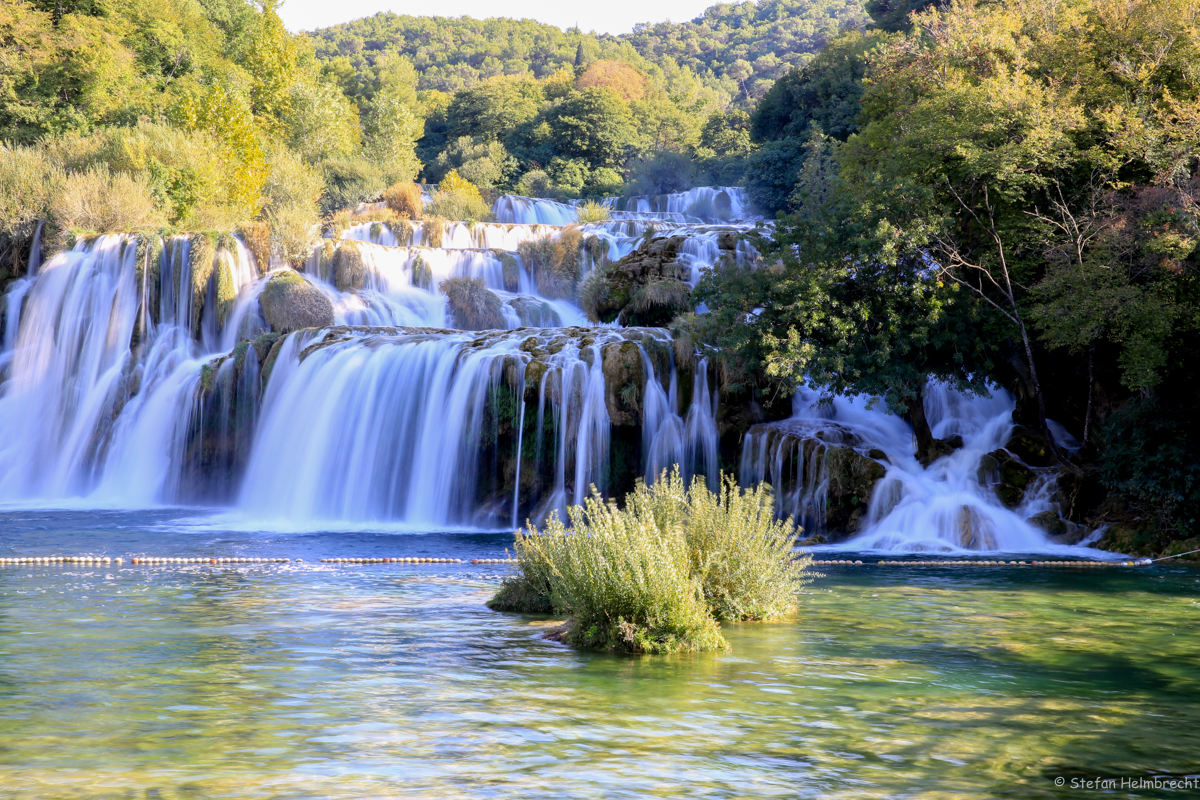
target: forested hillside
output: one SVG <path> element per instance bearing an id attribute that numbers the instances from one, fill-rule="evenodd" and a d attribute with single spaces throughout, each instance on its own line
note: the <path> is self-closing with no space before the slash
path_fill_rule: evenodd
<path id="1" fill-rule="evenodd" d="M 452 18 L 379 14 L 312 32 L 318 58 L 336 71 L 370 74 L 386 52 L 411 60 L 420 77 L 419 88 L 453 92 L 499 75 L 531 75 L 542 78 L 582 60 L 615 59 L 672 77 L 682 69 L 692 72 L 708 89 L 724 94 L 724 102 L 748 103 L 762 96 L 775 80 L 806 61 L 844 27 L 861 27 L 869 21 L 858 0 L 767 0 L 715 5 L 695 20 L 683 23 L 660 22 L 640 25 L 630 34 L 615 36 L 568 31 L 530 20 Z"/>

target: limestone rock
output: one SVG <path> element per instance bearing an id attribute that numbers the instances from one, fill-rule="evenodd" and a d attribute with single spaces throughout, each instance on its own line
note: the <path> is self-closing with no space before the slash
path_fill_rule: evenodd
<path id="1" fill-rule="evenodd" d="M 304 328 L 327 327 L 334 325 L 334 311 L 331 301 L 317 288 L 296 271 L 288 269 L 274 273 L 259 296 L 259 301 L 266 319 L 272 330 L 277 333 L 287 333 Z"/>
<path id="2" fill-rule="evenodd" d="M 1016 508 L 1024 499 L 1026 490 L 1034 477 L 1033 471 L 1006 450 L 996 450 L 984 456 L 980 464 L 978 477 L 981 484 L 995 483 L 994 490 L 1001 501 L 1007 508 Z"/>
<path id="3" fill-rule="evenodd" d="M 611 422 L 616 426 L 635 426 L 641 423 L 641 398 L 646 378 L 640 349 L 633 341 L 626 341 L 607 345 L 602 348 L 602 369 L 605 379 L 605 395 L 606 405 Z"/>

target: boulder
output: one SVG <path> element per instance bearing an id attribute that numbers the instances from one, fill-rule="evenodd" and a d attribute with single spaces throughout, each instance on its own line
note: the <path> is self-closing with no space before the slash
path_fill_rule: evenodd
<path id="1" fill-rule="evenodd" d="M 828 478 L 828 485 L 826 505 L 826 523 L 828 530 L 850 534 L 858 531 L 865 516 L 871 496 L 877 481 L 884 477 L 886 470 L 881 464 L 850 447 L 840 446 L 827 446 L 825 453 L 825 462 Z"/>
<path id="2" fill-rule="evenodd" d="M 1051 449 L 1041 434 L 1030 428 L 1022 426 L 1016 426 L 1009 441 L 1005 446 L 1006 450 L 1015 455 L 1026 465 L 1034 467 L 1045 467 L 1055 463 L 1055 458 Z"/>
<path id="3" fill-rule="evenodd" d="M 601 366 L 605 380 L 605 399 L 610 420 L 614 426 L 635 426 L 641 424 L 641 399 L 646 380 L 645 371 L 640 348 L 632 340 L 605 345 L 601 350 L 602 361 Z"/>
<path id="4" fill-rule="evenodd" d="M 305 328 L 331 327 L 335 323 L 333 306 L 328 297 L 296 271 L 288 269 L 273 273 L 258 298 L 265 318 L 274 333 L 286 333 Z"/>
<path id="5" fill-rule="evenodd" d="M 661 327 L 666 325 L 679 314 L 691 308 L 691 287 L 687 282 L 690 273 L 678 262 L 679 249 L 687 237 L 674 236 L 648 239 L 631 253 L 612 265 L 595 268 L 585 277 L 580 289 L 580 303 L 593 322 L 617 322 L 629 326 Z"/>
<path id="6" fill-rule="evenodd" d="M 1008 508 L 1016 508 L 1024 499 L 1026 490 L 1035 477 L 1032 470 L 1005 450 L 996 450 L 984 456 L 981 460 L 977 477 L 982 485 L 993 483 L 993 488 L 1001 502 Z"/>
<path id="7" fill-rule="evenodd" d="M 503 329 L 507 327 L 502 311 L 503 304 L 499 297 L 487 288 L 484 280 L 480 278 L 457 277 L 444 280 L 439 285 L 439 289 L 447 298 L 450 311 L 456 326 L 462 330 L 488 330 Z"/>
<path id="8" fill-rule="evenodd" d="M 342 292 L 356 291 L 364 288 L 367 281 L 368 271 L 362 256 L 360 245 L 356 242 L 347 240 L 341 242 L 332 259 L 332 272 L 333 282 L 338 290 Z"/>

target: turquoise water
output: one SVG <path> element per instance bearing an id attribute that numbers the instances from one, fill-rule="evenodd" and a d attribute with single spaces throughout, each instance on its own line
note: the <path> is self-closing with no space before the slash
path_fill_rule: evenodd
<path id="1" fill-rule="evenodd" d="M 304 563 L 218 566 L 0 566 L 0 798 L 604 797 L 1023 798 L 1086 796 L 1184 797 L 1188 792 L 1074 791 L 1054 778 L 1200 773 L 1200 570 L 1179 566 L 1090 570 L 831 567 L 809 589 L 801 616 L 785 622 L 726 627 L 730 654 L 632 658 L 575 652 L 541 639 L 551 620 L 493 613 L 483 606 L 507 567 L 471 564 L 334 566 L 316 563 L 320 557 L 433 555 L 468 559 L 503 556 L 509 535 L 330 532 L 293 535 L 238 532 L 178 520 L 192 512 L 54 512 L 0 513 L 0 556 L 71 554 L 292 557 Z"/>

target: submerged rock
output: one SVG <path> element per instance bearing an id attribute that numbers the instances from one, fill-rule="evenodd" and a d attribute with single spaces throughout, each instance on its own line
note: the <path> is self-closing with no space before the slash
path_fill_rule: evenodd
<path id="1" fill-rule="evenodd" d="M 334 312 L 332 304 L 328 297 L 296 271 L 288 269 L 274 273 L 261 292 L 259 300 L 264 316 L 274 333 L 287 333 L 304 328 L 328 327 L 334 325 Z"/>

